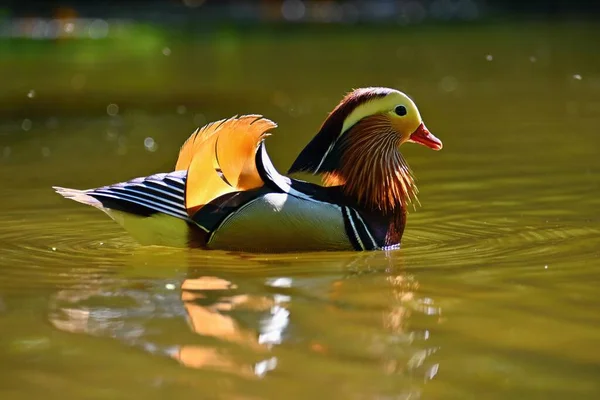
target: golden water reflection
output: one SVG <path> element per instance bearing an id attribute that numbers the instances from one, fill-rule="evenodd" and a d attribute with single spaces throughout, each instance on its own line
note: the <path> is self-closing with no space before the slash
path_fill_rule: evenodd
<path id="1" fill-rule="evenodd" d="M 277 295 L 270 298 L 266 296 L 252 296 L 240 294 L 229 296 L 219 296 L 215 302 L 208 300 L 208 292 L 217 291 L 224 292 L 237 289 L 237 286 L 226 280 L 215 277 L 204 276 L 199 278 L 187 279 L 181 284 L 181 298 L 188 317 L 189 326 L 196 334 L 206 337 L 214 337 L 226 342 L 234 343 L 260 353 L 268 352 L 270 346 L 281 343 L 280 337 L 287 326 L 289 312 L 279 297 L 285 297 Z M 277 359 L 273 357 L 258 362 L 253 365 L 237 365 L 234 358 L 223 353 L 212 347 L 193 345 L 183 345 L 173 357 L 185 366 L 193 368 L 213 368 L 248 375 L 253 373 L 258 376 L 262 376 L 267 372 L 275 368 L 277 364 Z M 264 329 L 258 332 L 244 328 L 229 315 L 232 310 L 246 309 L 262 313 L 269 312 L 263 320 Z M 289 299 L 286 295 L 285 301 Z"/>
<path id="2" fill-rule="evenodd" d="M 382 254 L 338 256 L 337 267 L 325 274 L 314 276 L 297 273 L 307 261 L 284 257 L 253 262 L 262 263 L 265 274 L 257 274 L 253 280 L 239 273 L 212 268 L 189 268 L 182 279 L 148 279 L 124 281 L 113 278 L 101 279 L 81 287 L 60 290 L 51 297 L 49 319 L 56 329 L 67 332 L 114 339 L 124 345 L 140 349 L 155 356 L 171 358 L 187 368 L 217 371 L 249 379 L 262 378 L 276 370 L 281 362 L 291 362 L 298 351 L 311 358 L 339 359 L 338 369 L 347 362 L 372 365 L 380 377 L 402 376 L 410 382 L 417 376 L 416 383 L 435 378 L 440 364 L 429 360 L 440 349 L 432 341 L 431 327 L 442 323 L 441 310 L 432 299 L 419 297 L 419 283 L 398 266 L 401 262 L 397 253 Z M 275 274 L 274 263 L 291 263 L 291 276 Z M 420 389 L 412 383 L 406 387 L 411 393 Z M 423 327 L 415 328 L 415 314 Z M 364 290 L 365 277 L 370 281 L 368 290 Z M 332 322 L 336 324 L 335 331 L 328 328 Z M 318 372 L 306 371 L 309 375 Z"/>

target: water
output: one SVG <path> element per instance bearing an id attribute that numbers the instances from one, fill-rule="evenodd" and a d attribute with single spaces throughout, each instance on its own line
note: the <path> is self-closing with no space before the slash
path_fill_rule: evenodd
<path id="1" fill-rule="evenodd" d="M 24 79 L 9 83 L 13 117 L 4 116 L 0 130 L 0 222 L 0 399 L 61 398 L 95 399 L 178 398 L 500 399 L 599 398 L 600 327 L 598 286 L 600 250 L 598 128 L 600 121 L 600 56 L 590 48 L 595 26 L 569 24 L 528 24 L 524 25 L 366 32 L 324 38 L 308 35 L 273 37 L 223 33 L 213 41 L 185 41 L 156 45 L 156 56 L 147 55 L 143 66 L 125 56 L 102 64 L 86 64 L 74 55 L 67 65 L 49 51 L 38 56 L 45 64 L 13 56 L 0 69 Z M 243 112 L 260 112 L 280 123 L 267 145 L 277 167 L 283 172 L 346 90 L 363 85 L 386 85 L 405 90 L 415 99 L 430 130 L 445 142 L 441 153 L 408 144 L 402 150 L 418 179 L 422 207 L 410 213 L 402 250 L 393 252 L 260 255 L 139 247 L 117 225 L 97 211 L 59 198 L 50 185 L 87 188 L 171 169 L 179 147 L 198 124 Z M 72 77 L 86 75 L 86 88 L 72 87 Z M 167 45 L 173 51 L 166 59 L 161 50 Z"/>

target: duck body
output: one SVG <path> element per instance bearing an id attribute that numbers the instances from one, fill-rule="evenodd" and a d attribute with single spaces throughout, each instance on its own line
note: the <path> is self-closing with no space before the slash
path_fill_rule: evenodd
<path id="1" fill-rule="evenodd" d="M 340 187 L 325 187 L 281 175 L 273 166 L 266 151 L 265 144 L 261 143 L 256 153 L 256 167 L 266 184 L 254 189 L 231 192 L 216 198 L 192 215 L 188 215 L 185 205 L 185 189 L 188 175 L 186 170 L 151 175 L 112 185 L 86 190 L 80 190 L 55 187 L 56 191 L 64 197 L 99 208 L 121 225 L 141 244 L 257 252 L 376 250 L 398 246 L 402 234 L 390 235 L 391 221 L 395 221 L 395 216 L 389 216 L 375 210 L 368 210 L 344 197 Z M 402 222 L 405 214 L 401 209 Z"/>
<path id="2" fill-rule="evenodd" d="M 412 102 L 400 92 L 384 88 L 361 89 L 346 97 L 330 115 L 315 138 L 304 149 L 291 167 L 290 172 L 304 171 L 325 175 L 325 185 L 319 185 L 281 175 L 274 167 L 267 153 L 264 140 L 277 124 L 259 115 L 245 115 L 215 122 L 195 131 L 181 148 L 174 172 L 157 174 L 98 188 L 83 190 L 53 187 L 62 196 L 102 210 L 125 229 L 141 244 L 253 252 L 336 251 L 391 249 L 399 247 L 406 220 L 406 204 L 415 189 L 407 166 L 389 145 L 399 146 L 396 132 L 385 125 L 382 115 L 390 106 L 400 102 L 411 108 Z M 420 140 L 417 134 L 437 140 L 425 129 L 418 114 L 418 124 L 412 123 L 410 139 Z M 357 152 L 351 145 L 362 142 L 366 153 L 352 156 L 348 151 Z M 375 128 L 382 130 L 380 138 Z"/>

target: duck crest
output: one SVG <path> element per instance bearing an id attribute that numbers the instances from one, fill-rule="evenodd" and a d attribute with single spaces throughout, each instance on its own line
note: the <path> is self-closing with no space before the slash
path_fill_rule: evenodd
<path id="1" fill-rule="evenodd" d="M 337 141 L 350 126 L 352 122 L 356 123 L 361 118 L 360 113 L 351 119 L 352 114 L 356 112 L 359 107 L 364 105 L 375 99 L 387 96 L 393 90 L 386 88 L 361 88 L 353 91 L 347 94 L 328 116 L 323 123 L 319 131 L 300 153 L 288 171 L 288 173 L 305 172 L 316 174 L 327 170 L 327 158 L 333 149 Z"/>

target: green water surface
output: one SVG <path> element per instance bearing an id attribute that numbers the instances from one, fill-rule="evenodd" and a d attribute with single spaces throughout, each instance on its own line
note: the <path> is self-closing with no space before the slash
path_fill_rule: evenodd
<path id="1" fill-rule="evenodd" d="M 0 399 L 7 399 L 513 399 L 600 399 L 600 217 L 600 138 L 600 57 L 597 25 L 573 22 L 370 30 L 347 29 L 342 32 L 251 33 L 224 29 L 181 40 L 168 35 L 153 37 L 138 47 L 131 37 L 111 42 L 1 43 L 0 164 Z M 266 144 L 276 166 L 284 172 L 333 106 L 351 88 L 372 85 L 391 86 L 407 92 L 417 102 L 428 128 L 445 143 L 440 153 L 408 143 L 402 150 L 418 179 L 422 206 L 410 212 L 402 249 L 394 252 L 257 255 L 137 246 L 116 224 L 96 210 L 63 199 L 51 190 L 52 185 L 87 188 L 172 170 L 179 146 L 199 124 L 237 114 L 261 113 L 280 124 Z M 116 116 L 107 115 L 108 104 L 118 105 Z"/>

